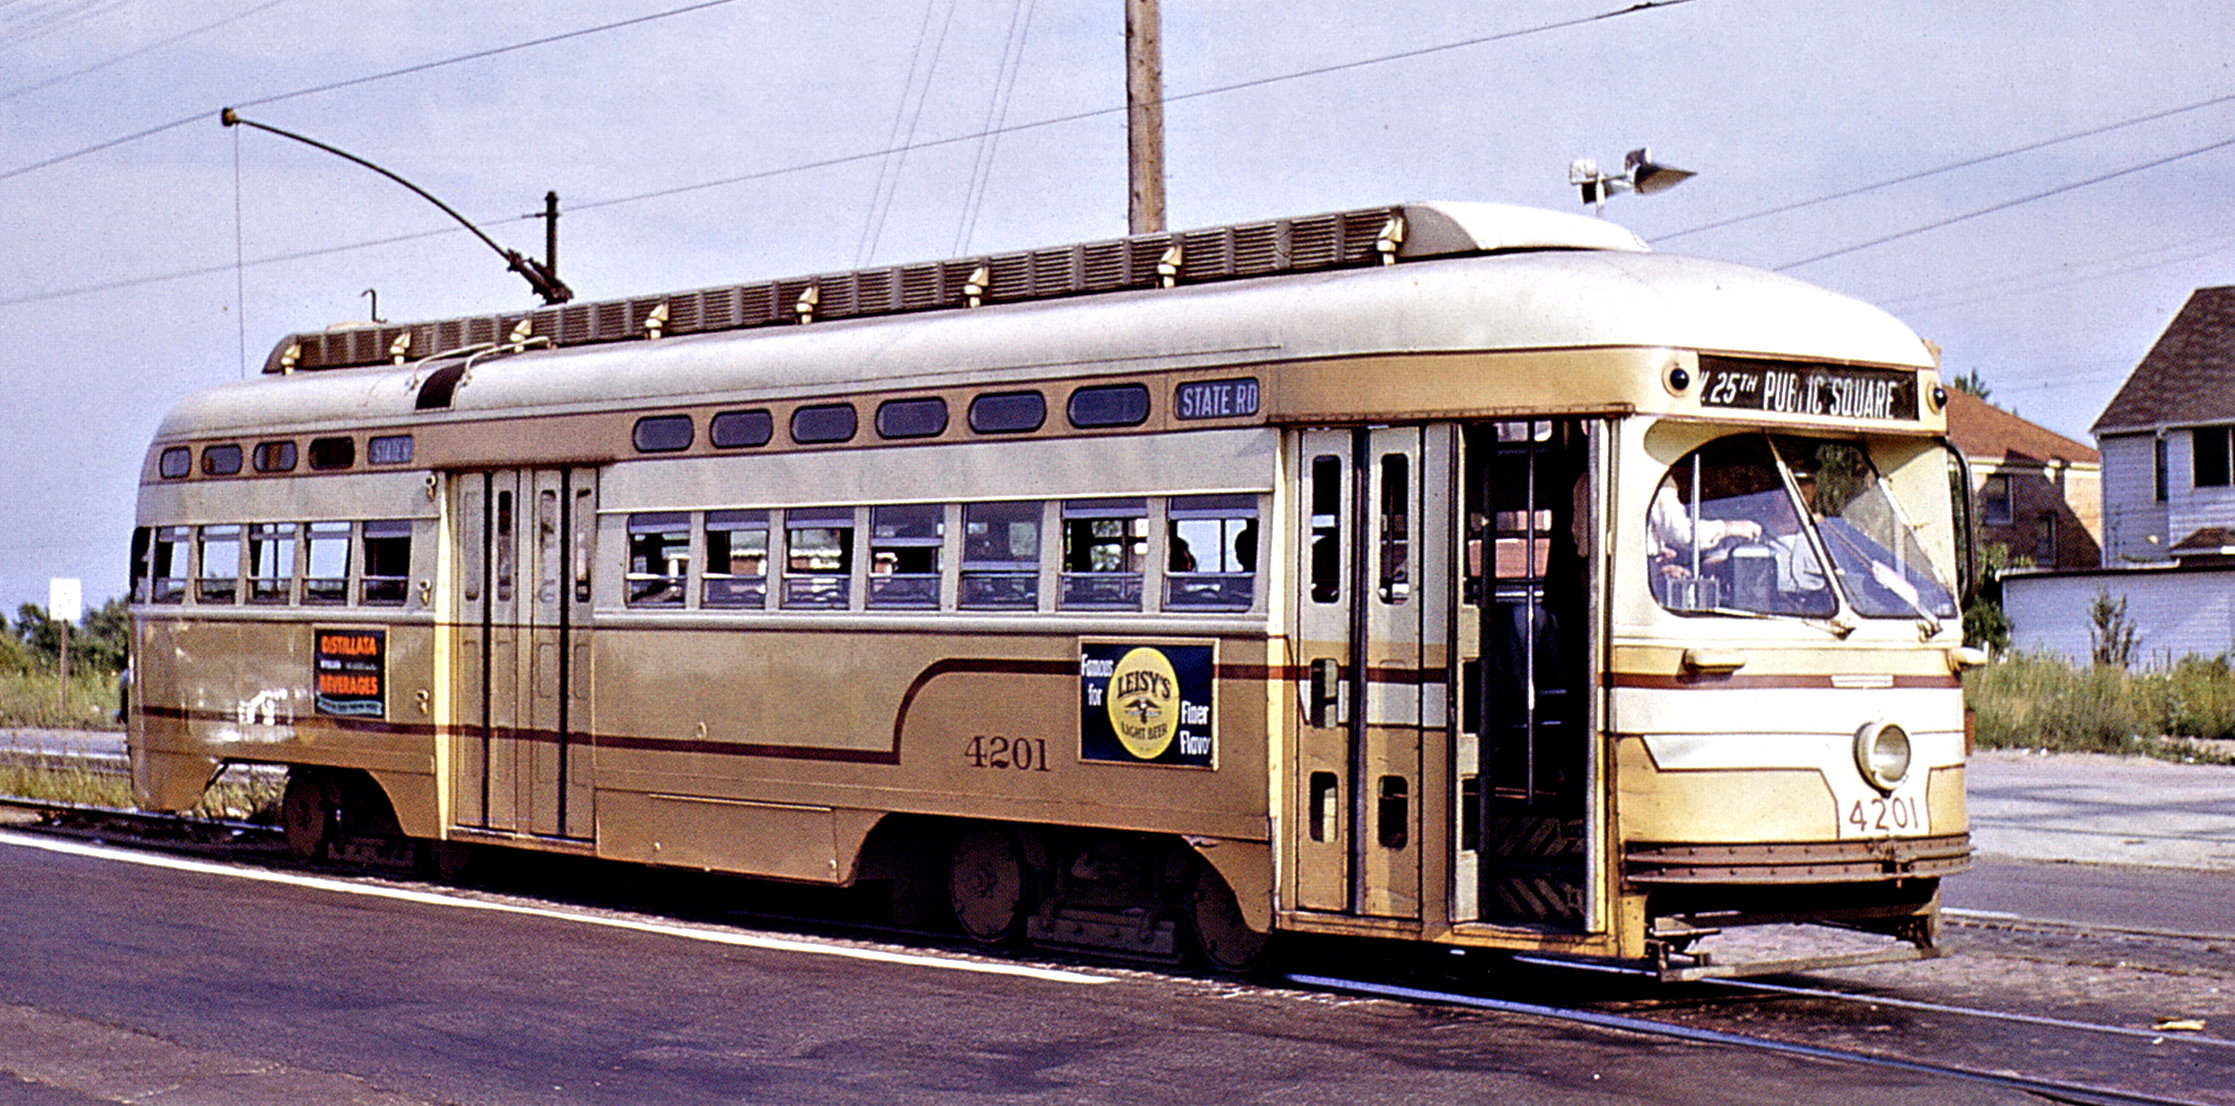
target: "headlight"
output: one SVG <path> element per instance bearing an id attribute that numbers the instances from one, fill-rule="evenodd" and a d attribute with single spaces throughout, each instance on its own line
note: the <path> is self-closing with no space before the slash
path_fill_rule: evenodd
<path id="1" fill-rule="evenodd" d="M 1892 792 L 1905 778 L 1911 763 L 1912 751 L 1908 736 L 1902 728 L 1892 723 L 1875 722 L 1863 727 L 1856 735 L 1854 750 L 1856 765 L 1865 779 L 1881 792 Z"/>

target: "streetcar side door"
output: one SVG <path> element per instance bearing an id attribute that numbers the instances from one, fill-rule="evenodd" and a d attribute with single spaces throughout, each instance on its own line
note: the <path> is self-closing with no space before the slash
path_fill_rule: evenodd
<path id="1" fill-rule="evenodd" d="M 1297 497 L 1299 726 L 1291 800 L 1297 905 L 1306 910 L 1409 920 L 1421 918 L 1423 869 L 1424 742 L 1443 728 L 1447 697 L 1448 563 L 1428 552 L 1448 548 L 1448 527 L 1428 505 L 1444 498 L 1451 449 L 1449 428 L 1411 426 L 1306 431 L 1298 435 L 1293 467 Z"/>
<path id="2" fill-rule="evenodd" d="M 453 810 L 457 825 L 494 832 L 586 839 L 594 834 L 594 761 L 590 733 L 591 584 L 596 532 L 596 470 L 578 468 L 459 473 L 451 482 L 452 535 L 458 555 L 454 582 L 458 615 L 452 660 Z"/>

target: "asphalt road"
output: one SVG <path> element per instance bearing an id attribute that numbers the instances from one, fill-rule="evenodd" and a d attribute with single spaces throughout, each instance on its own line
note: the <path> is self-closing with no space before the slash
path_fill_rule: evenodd
<path id="1" fill-rule="evenodd" d="M 498 902 L 470 903 L 407 889 L 369 892 L 326 880 L 231 873 L 176 860 L 148 861 L 0 831 L 0 1103 L 81 1105 L 100 1102 L 221 1103 L 830 1103 L 1457 1103 L 1461 1102 L 1875 1104 L 2032 1102 L 2017 1093 L 1903 1072 L 1871 1071 L 1483 1012 L 1334 997 L 1100 968 L 1071 971 L 838 941 L 771 941 L 740 930 L 691 930 L 652 918 L 574 916 Z"/>

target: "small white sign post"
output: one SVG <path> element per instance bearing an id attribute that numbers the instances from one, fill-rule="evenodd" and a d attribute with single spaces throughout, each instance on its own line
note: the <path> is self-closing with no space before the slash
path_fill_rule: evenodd
<path id="1" fill-rule="evenodd" d="M 59 647 L 60 681 L 58 687 L 58 705 L 63 716 L 67 717 L 67 700 L 69 680 L 70 627 L 82 617 L 83 609 L 81 580 L 77 578 L 50 578 L 50 588 L 48 610 L 49 617 L 59 624 Z"/>

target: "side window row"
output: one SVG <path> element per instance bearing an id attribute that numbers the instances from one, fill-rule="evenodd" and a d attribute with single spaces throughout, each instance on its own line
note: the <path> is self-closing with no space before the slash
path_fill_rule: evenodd
<path id="1" fill-rule="evenodd" d="M 368 520 L 145 527 L 136 535 L 133 589 L 135 603 L 230 605 L 236 604 L 338 606 L 342 605 L 403 606 L 408 596 L 413 523 L 409 520 Z"/>
<path id="2" fill-rule="evenodd" d="M 1140 384 L 1082 386 L 1071 393 L 1065 413 L 1072 428 L 1097 429 L 1136 426 L 1147 420 L 1150 403 L 1148 388 Z M 1037 432 L 1046 423 L 1046 398 L 1036 390 L 980 394 L 968 404 L 967 423 L 973 433 L 991 435 Z M 880 440 L 903 440 L 936 437 L 946 432 L 950 421 L 946 399 L 934 396 L 893 399 L 877 404 L 872 424 Z M 787 429 L 790 441 L 803 446 L 851 442 L 859 432 L 859 416 L 852 402 L 801 405 L 790 412 Z M 768 408 L 718 412 L 706 426 L 711 444 L 719 450 L 767 446 L 775 437 L 775 416 Z M 640 453 L 681 452 L 696 442 L 696 421 L 688 414 L 661 414 L 638 419 L 631 438 Z"/>
<path id="3" fill-rule="evenodd" d="M 1042 610 L 1140 611 L 1150 582 L 1160 581 L 1159 603 L 1164 610 L 1247 611 L 1256 599 L 1259 499 L 1249 494 L 1060 501 L 1024 501 L 638 513 L 627 516 L 626 603 L 637 608 L 1029 611 Z M 1150 572 L 1152 526 L 1162 520 L 1162 572 Z"/>
<path id="4" fill-rule="evenodd" d="M 349 435 L 313 438 L 301 452 L 293 439 L 258 441 L 246 453 L 240 443 L 221 443 L 201 446 L 199 469 L 203 476 L 222 477 L 241 475 L 245 461 L 258 474 L 281 474 L 295 472 L 300 459 L 306 459 L 312 471 L 343 471 L 355 467 L 358 461 L 357 440 Z M 365 459 L 368 465 L 386 467 L 406 465 L 413 461 L 415 443 L 412 434 L 375 435 L 365 440 Z M 195 450 L 185 446 L 164 448 L 158 460 L 159 475 L 166 480 L 186 479 L 196 471 Z"/>

